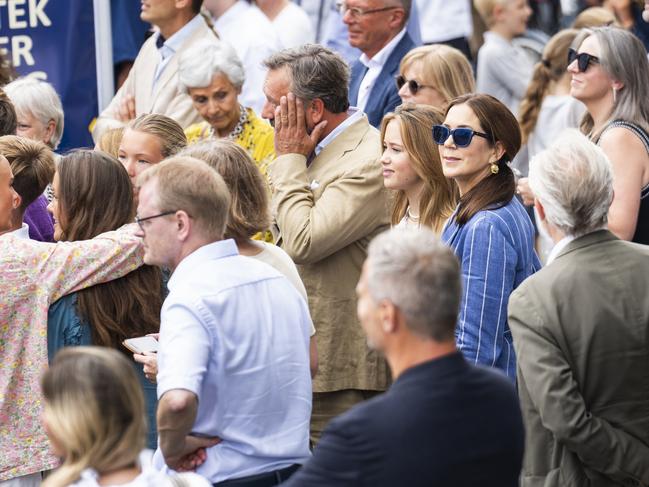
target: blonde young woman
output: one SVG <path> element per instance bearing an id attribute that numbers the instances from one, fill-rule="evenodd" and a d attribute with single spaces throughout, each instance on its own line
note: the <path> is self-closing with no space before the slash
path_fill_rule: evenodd
<path id="1" fill-rule="evenodd" d="M 428 105 L 444 110 L 450 100 L 458 96 L 475 91 L 475 85 L 473 71 L 470 64 L 461 51 L 446 45 L 438 44 L 417 47 L 404 56 L 400 64 L 399 74 L 396 78 L 396 82 L 402 101 Z"/>
<path id="2" fill-rule="evenodd" d="M 384 150 L 380 160 L 382 164 L 385 187 L 395 192 L 394 202 L 392 210 L 392 224 L 399 226 L 426 226 L 440 234 L 445 222 L 454 210 L 458 195 L 455 183 L 444 176 L 438 150 L 431 136 L 433 127 L 443 122 L 443 113 L 438 109 L 423 105 L 404 104 L 385 116 L 381 125 L 381 136 Z"/>
<path id="3" fill-rule="evenodd" d="M 107 485 L 129 487 L 170 487 L 174 485 L 205 487 L 210 485 L 206 480 L 195 474 L 182 474 L 173 480 L 165 475 L 150 468 L 148 456 L 144 452 L 146 428 L 143 396 L 133 367 L 123 355 L 114 350 L 97 347 L 75 347 L 61 350 L 41 380 L 45 404 L 43 423 L 54 452 L 64 463 L 43 482 L 43 487 L 97 487 Z"/>

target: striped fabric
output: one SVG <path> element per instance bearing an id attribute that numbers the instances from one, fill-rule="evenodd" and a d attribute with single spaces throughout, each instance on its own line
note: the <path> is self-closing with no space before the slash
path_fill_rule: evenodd
<path id="1" fill-rule="evenodd" d="M 540 269 L 541 265 L 534 249 L 534 228 L 523 205 L 514 197 L 508 204 L 502 207 L 478 212 L 465 224 L 460 227 L 452 216 L 442 233 L 442 240 L 453 249 L 461 262 L 463 285 L 463 294 L 456 332 L 456 339 L 458 347 L 469 361 L 500 369 L 514 381 L 516 377 L 516 362 L 511 333 L 507 321 L 507 306 L 510 294 L 527 277 Z"/>

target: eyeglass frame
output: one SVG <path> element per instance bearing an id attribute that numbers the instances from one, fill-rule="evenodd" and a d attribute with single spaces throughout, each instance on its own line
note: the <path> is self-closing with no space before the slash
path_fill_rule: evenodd
<path id="1" fill-rule="evenodd" d="M 343 16 L 349 11 L 352 17 L 356 18 L 371 14 L 389 10 L 402 8 L 398 6 L 391 6 L 373 9 L 363 9 L 356 7 L 348 7 L 346 1 L 340 1 L 335 4 L 337 9 L 341 16 Z"/>
<path id="2" fill-rule="evenodd" d="M 394 76 L 395 83 L 399 91 L 403 86 L 407 85 L 409 91 L 413 96 L 416 95 L 421 88 L 429 88 L 434 89 L 434 87 L 430 85 L 424 85 L 413 79 L 408 80 L 406 77 L 400 74 Z M 412 88 L 414 83 L 415 89 Z"/>
<path id="3" fill-rule="evenodd" d="M 135 221 L 144 233 L 145 229 L 142 223 L 149 220 L 157 218 L 174 214 L 180 210 L 168 210 L 170 211 L 166 211 L 159 214 L 153 215 L 147 217 L 141 218 L 137 216 L 135 217 Z"/>
<path id="4" fill-rule="evenodd" d="M 493 143 L 493 138 L 489 135 L 483 132 L 476 131 L 468 127 L 459 127 L 452 129 L 444 125 L 434 125 L 431 130 L 431 134 L 434 142 L 438 145 L 444 145 L 449 138 L 449 137 L 453 137 L 453 144 L 460 148 L 464 148 L 468 147 L 471 143 L 475 135 L 484 138 Z M 468 143 L 460 145 L 457 142 L 454 135 L 458 130 L 468 131 L 471 133 L 469 138 Z M 448 134 L 445 138 L 443 142 L 438 142 L 435 138 L 434 133 L 436 128 L 441 128 L 447 130 Z"/>
<path id="5" fill-rule="evenodd" d="M 568 67 L 575 61 L 577 61 L 577 68 L 580 73 L 586 72 L 591 65 L 591 63 L 596 64 L 601 64 L 600 59 L 596 56 L 584 52 L 578 53 L 574 48 L 568 48 Z M 581 59 L 586 59 L 585 65 L 582 70 L 582 63 Z"/>

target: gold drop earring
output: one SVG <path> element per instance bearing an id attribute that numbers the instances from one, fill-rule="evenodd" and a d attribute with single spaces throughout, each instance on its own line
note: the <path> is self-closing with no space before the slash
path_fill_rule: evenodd
<path id="1" fill-rule="evenodd" d="M 497 174 L 499 171 L 499 167 L 497 163 L 498 162 L 491 162 L 490 165 L 490 169 L 492 174 Z"/>

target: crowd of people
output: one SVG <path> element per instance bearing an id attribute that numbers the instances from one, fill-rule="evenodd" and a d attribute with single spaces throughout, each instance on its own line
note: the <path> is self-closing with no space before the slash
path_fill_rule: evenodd
<path id="1" fill-rule="evenodd" d="M 91 127 L 96 147 L 56 153 L 64 128 L 64 109 L 54 88 L 45 81 L 3 73 L 0 95 L 0 487 L 127 486 L 477 486 L 649 486 L 649 56 L 649 1 L 452 0 L 355 0 L 335 2 L 324 39 L 309 26 L 309 14 L 289 0 L 142 0 L 140 18 L 153 28 L 130 67 L 117 73 L 121 87 Z"/>

